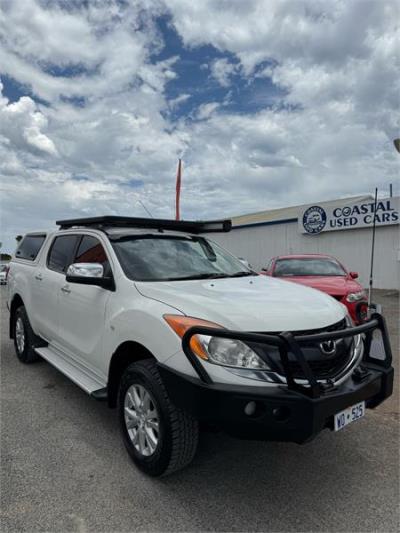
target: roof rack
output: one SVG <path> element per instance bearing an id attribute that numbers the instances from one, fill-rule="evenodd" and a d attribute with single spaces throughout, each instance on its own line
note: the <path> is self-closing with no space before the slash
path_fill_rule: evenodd
<path id="1" fill-rule="evenodd" d="M 101 216 L 96 217 L 62 220 L 55 221 L 61 230 L 78 226 L 83 227 L 93 227 L 105 231 L 106 228 L 113 228 L 117 227 L 126 228 L 146 228 L 179 231 L 197 234 L 203 233 L 220 232 L 230 232 L 232 225 L 231 220 L 192 221 L 146 218 L 129 217 L 119 216 Z"/>

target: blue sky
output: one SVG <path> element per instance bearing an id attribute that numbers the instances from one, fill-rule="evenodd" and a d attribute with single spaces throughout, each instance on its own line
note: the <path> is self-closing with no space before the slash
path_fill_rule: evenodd
<path id="1" fill-rule="evenodd" d="M 227 51 L 220 51 L 212 45 L 202 45 L 194 47 L 186 47 L 174 27 L 170 16 L 165 15 L 156 18 L 155 23 L 162 37 L 163 43 L 162 49 L 154 52 L 151 56 L 152 61 L 156 62 L 175 57 L 174 70 L 176 77 L 167 83 L 165 89 L 165 96 L 171 102 L 183 94 L 187 94 L 191 96 L 171 110 L 168 116 L 171 120 L 176 121 L 182 118 L 190 120 L 200 105 L 212 102 L 218 102 L 222 104 L 226 113 L 254 113 L 269 106 L 273 106 L 284 97 L 285 92 L 282 88 L 275 86 L 270 78 L 258 77 L 258 72 L 274 64 L 274 61 L 264 61 L 259 64 L 251 76 L 247 76 L 241 71 L 240 62 L 235 55 Z M 8 98 L 10 102 L 14 102 L 27 95 L 40 104 L 47 105 L 48 103 L 33 92 L 29 84 L 23 85 L 16 79 L 3 74 L 1 78 L 3 86 L 3 95 Z M 44 71 L 54 77 L 68 78 L 72 79 L 83 74 L 87 74 L 88 70 L 78 64 L 64 66 L 54 65 L 45 65 Z M 230 76 L 228 86 L 221 86 L 218 80 L 210 76 L 210 65 L 217 60 L 225 60 L 236 69 Z M 67 101 L 80 107 L 85 104 L 85 99 L 73 97 L 69 98 L 63 97 Z"/>
<path id="2" fill-rule="evenodd" d="M 29 88 L 23 86 L 16 80 L 6 75 L 2 74 L 1 79 L 3 86 L 3 95 L 8 98 L 10 102 L 15 102 L 19 100 L 23 96 L 29 94 Z"/>
<path id="3" fill-rule="evenodd" d="M 283 95 L 284 91 L 273 84 L 271 78 L 258 78 L 256 70 L 251 76 L 247 76 L 240 70 L 240 62 L 235 55 L 227 51 L 221 51 L 209 44 L 192 47 L 185 47 L 180 36 L 174 28 L 170 17 L 165 16 L 157 18 L 157 26 L 162 35 L 164 46 L 162 50 L 153 56 L 155 61 L 166 59 L 176 55 L 177 60 L 174 66 L 177 77 L 169 82 L 166 87 L 166 95 L 169 100 L 173 100 L 183 94 L 187 94 L 191 96 L 171 112 L 171 118 L 175 120 L 191 118 L 200 105 L 210 102 L 218 102 L 223 104 L 225 113 L 254 113 L 270 105 L 274 105 L 277 98 Z M 228 86 L 222 86 L 218 80 L 210 75 L 210 66 L 217 60 L 225 60 L 237 69 L 230 76 Z M 263 70 L 270 62 L 266 61 L 257 66 L 257 70 Z"/>
<path id="4" fill-rule="evenodd" d="M 60 0 L 3 0 L 0 9 L 0 175 L 2 182 L 2 241 L 7 248 L 13 247 L 15 235 L 36 228 L 52 227 L 56 218 L 86 215 L 111 214 L 145 215 L 142 203 L 156 216 L 173 217 L 176 164 L 180 156 L 183 160 L 182 215 L 188 219 L 230 215 L 371 192 L 377 184 L 384 195 L 392 181 L 398 193 L 398 160 L 391 142 L 398 134 L 399 54 L 398 50 L 397 3 L 390 0 L 376 1 L 249 0 L 245 2 L 204 0 L 196 3 L 186 0 L 67 2 Z"/>

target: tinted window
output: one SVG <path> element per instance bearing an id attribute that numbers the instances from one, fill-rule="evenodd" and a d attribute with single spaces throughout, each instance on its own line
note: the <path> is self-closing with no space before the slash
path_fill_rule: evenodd
<path id="1" fill-rule="evenodd" d="M 50 269 L 65 273 L 68 267 L 72 262 L 73 255 L 77 242 L 78 236 L 74 235 L 66 235 L 62 236 L 56 237 L 50 250 L 48 258 L 48 266 Z"/>
<path id="2" fill-rule="evenodd" d="M 232 256 L 215 244 L 201 237 L 190 237 L 152 236 L 150 237 L 125 237 L 112 243 L 126 275 L 131 279 L 145 281 L 154 281 L 211 278 L 247 275 L 252 275 L 251 271 L 244 266 L 238 259 Z"/>
<path id="3" fill-rule="evenodd" d="M 31 260 L 35 260 L 43 244 L 46 237 L 45 235 L 26 235 L 22 241 L 16 252 L 16 257 Z"/>
<path id="4" fill-rule="evenodd" d="M 315 258 L 311 259 L 285 259 L 277 260 L 275 265 L 274 276 L 280 277 L 287 276 L 342 276 L 346 275 L 339 263 L 332 259 L 328 258 Z"/>
<path id="5" fill-rule="evenodd" d="M 73 263 L 99 263 L 103 265 L 104 271 L 106 275 L 109 270 L 109 264 L 107 256 L 105 251 L 102 245 L 97 238 L 90 236 L 84 236 L 81 241 L 74 259 Z"/>

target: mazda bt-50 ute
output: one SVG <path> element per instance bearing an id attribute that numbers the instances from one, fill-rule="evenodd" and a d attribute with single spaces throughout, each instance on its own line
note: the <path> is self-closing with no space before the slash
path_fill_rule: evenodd
<path id="1" fill-rule="evenodd" d="M 390 346 L 384 319 L 376 310 L 363 325 L 354 327 L 345 306 L 322 292 L 272 277 L 260 276 L 205 236 L 216 231 L 230 231 L 230 221 L 191 222 L 106 216 L 57 222 L 60 229 L 54 233 L 38 232 L 25 235 L 11 262 L 8 275 L 10 322 L 10 332 L 20 362 L 29 364 L 43 357 L 94 398 L 107 401 L 110 407 L 117 407 L 124 443 L 134 462 L 150 476 L 166 475 L 188 464 L 195 454 L 200 423 L 218 427 L 237 437 L 305 443 L 326 428 L 335 432 L 364 416 L 367 408 L 374 408 L 391 394 L 393 378 Z"/>

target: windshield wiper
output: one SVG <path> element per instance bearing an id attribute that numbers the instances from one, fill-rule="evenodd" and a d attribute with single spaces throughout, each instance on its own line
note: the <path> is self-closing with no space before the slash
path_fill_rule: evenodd
<path id="1" fill-rule="evenodd" d="M 240 277 L 251 276 L 258 275 L 254 272 L 244 271 L 240 271 L 238 272 L 237 272 L 228 276 L 229 277 Z"/>
<path id="2" fill-rule="evenodd" d="M 227 278 L 249 276 L 253 276 L 258 274 L 254 272 L 241 271 L 231 274 L 219 272 L 201 273 L 186 276 L 165 278 L 158 281 L 178 281 L 195 280 L 210 279 Z"/>
<path id="3" fill-rule="evenodd" d="M 230 275 L 229 274 L 221 273 L 213 272 L 215 273 L 202 273 L 190 275 L 191 276 L 176 277 L 164 279 L 163 281 L 167 280 L 170 281 L 176 281 L 193 280 L 210 279 L 223 278 L 230 277 Z"/>

